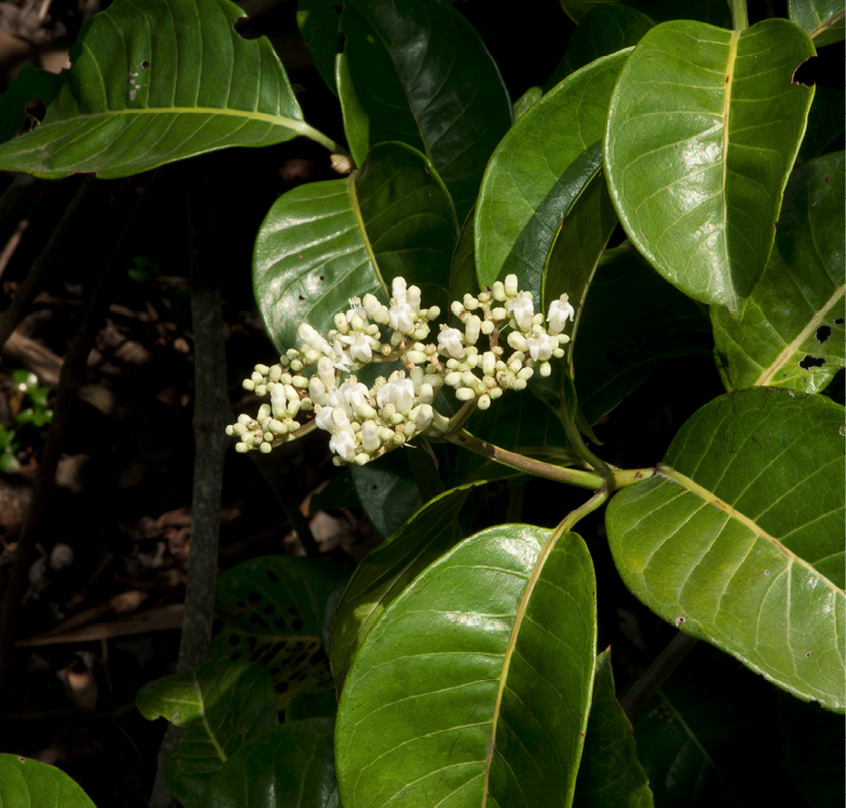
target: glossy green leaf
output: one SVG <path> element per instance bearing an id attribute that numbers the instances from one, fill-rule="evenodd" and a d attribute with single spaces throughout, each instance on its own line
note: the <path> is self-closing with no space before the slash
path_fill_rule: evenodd
<path id="1" fill-rule="evenodd" d="M 841 150 L 844 140 L 844 94 L 840 91 L 826 86 L 817 86 L 808 119 L 807 127 L 799 152 L 799 159 L 807 161 L 831 151 Z"/>
<path id="2" fill-rule="evenodd" d="M 359 166 L 363 165 L 370 149 L 369 126 L 369 118 L 362 108 L 350 77 L 347 61 L 345 54 L 339 53 L 336 58 L 335 67 L 335 78 L 343 119 L 345 136 L 355 164 Z"/>
<path id="3" fill-rule="evenodd" d="M 228 570 L 219 577 L 216 592 L 216 610 L 224 625 L 211 643 L 210 658 L 230 660 L 234 663 L 259 662 L 270 672 L 276 694 L 276 708 L 283 711 L 297 694 L 331 690 L 331 678 L 324 638 L 324 629 L 331 617 L 327 605 L 332 595 L 344 585 L 348 574 L 348 568 L 320 560 L 282 555 L 272 555 L 247 560 Z"/>
<path id="4" fill-rule="evenodd" d="M 842 642 L 846 617 L 842 539 L 844 472 L 842 457 L 843 408 L 823 396 L 803 396 L 787 390 L 757 388 L 721 396 L 699 410 L 677 434 L 655 476 L 616 494 L 608 509 L 606 523 L 614 560 L 627 587 L 657 614 L 689 634 L 712 643 L 803 700 L 817 700 L 829 709 L 843 710 L 844 659 Z"/>
<path id="5" fill-rule="evenodd" d="M 790 21 L 771 18 L 742 31 L 730 31 L 691 21 L 668 22 L 655 27 L 643 37 L 621 73 L 609 109 L 605 146 L 606 175 L 620 219 L 630 239 L 663 276 L 691 297 L 710 304 L 725 306 L 736 317 L 764 270 L 771 250 L 783 191 L 805 127 L 814 89 L 792 83 L 793 72 L 815 51 L 807 35 Z"/>
<path id="6" fill-rule="evenodd" d="M 365 465 L 351 467 L 350 472 L 359 500 L 367 516 L 377 533 L 384 538 L 391 536 L 421 506 L 421 496 L 409 465 L 409 460 L 404 450 L 398 450 Z"/>
<path id="7" fill-rule="evenodd" d="M 611 91 L 629 52 L 622 52 L 601 59 L 574 74 L 544 96 L 513 126 L 497 148 L 487 168 L 477 204 L 475 223 L 475 247 L 478 281 L 481 288 L 510 273 L 518 274 L 521 289 L 534 292 L 536 300 L 540 300 L 543 267 L 561 223 L 590 180 L 601 170 L 601 144 Z"/>
<path id="8" fill-rule="evenodd" d="M 524 114 L 543 96 L 543 89 L 539 86 L 532 86 L 525 91 L 514 103 L 512 107 L 513 117 L 515 121 L 519 119 Z"/>
<path id="9" fill-rule="evenodd" d="M 550 303 L 566 292 L 575 311 L 573 323 L 565 330 L 572 337 L 565 347 L 565 361 L 572 367 L 572 357 L 584 304 L 597 267 L 607 244 L 617 224 L 617 219 L 602 172 L 597 172 L 587 183 L 564 218 L 544 268 L 540 311 L 548 311 Z"/>
<path id="10" fill-rule="evenodd" d="M 58 768 L 35 760 L 11 754 L 0 754 L 0 805 L 4 808 L 94 808 L 94 804 L 74 780 Z"/>
<path id="11" fill-rule="evenodd" d="M 399 140 L 425 152 L 449 189 L 461 220 L 475 199 L 488 158 L 512 122 L 510 99 L 497 67 L 472 25 L 458 12 L 445 3 L 410 0 L 346 0 L 341 25 L 347 38 L 346 51 L 350 73 L 362 107 L 370 118 L 370 143 Z"/>
<path id="12" fill-rule="evenodd" d="M 404 590 L 416 576 L 464 537 L 459 526 L 458 515 L 473 487 L 471 484 L 446 492 L 423 506 L 388 540 L 374 549 L 356 569 L 337 606 L 331 634 L 330 659 L 336 686 L 339 691 L 355 654 L 375 622 L 384 611 Z"/>
<path id="13" fill-rule="evenodd" d="M 846 13 L 843 0 L 788 0 L 788 12 L 790 19 L 803 28 L 815 41 L 817 47 L 835 43 L 844 39 L 844 17 Z"/>
<path id="14" fill-rule="evenodd" d="M 335 779 L 333 745 L 334 720 L 330 718 L 315 718 L 281 725 L 255 737 L 228 760 L 209 788 L 201 804 L 202 808 L 322 808 L 340 808 Z"/>
<path id="15" fill-rule="evenodd" d="M 573 342 L 574 379 L 582 411 L 588 423 L 594 424 L 604 415 L 610 412 L 628 395 L 647 380 L 663 361 L 674 357 L 711 353 L 711 331 L 708 319 L 699 306 L 668 283 L 629 245 L 606 252 L 591 284 L 579 322 L 577 337 Z"/>
<path id="16" fill-rule="evenodd" d="M 654 804 L 643 767 L 639 761 L 632 727 L 616 698 L 610 648 L 598 655 L 592 704 L 583 756 L 577 779 L 573 804 L 575 808 L 612 808 L 619 805 L 628 808 L 650 808 Z"/>
<path id="17" fill-rule="evenodd" d="M 192 671 L 163 678 L 145 685 L 137 694 L 136 703 L 141 714 L 150 721 L 162 717 L 184 729 L 180 742 L 165 766 L 165 779 L 172 793 L 187 808 L 198 805 L 208 785 L 227 760 L 257 734 L 270 729 L 278 723 L 273 686 L 268 671 L 260 665 L 227 662 L 207 663 Z"/>
<path id="18" fill-rule="evenodd" d="M 482 532 L 464 541 L 428 568 L 388 607 L 370 631 L 349 672 L 341 698 L 336 733 L 336 756 L 342 804 L 346 807 L 421 806 L 537 805 L 558 808 L 570 805 L 587 722 L 595 661 L 595 583 L 588 549 L 576 534 L 566 532 L 556 540 L 549 531 L 527 526 L 503 525 Z"/>
<path id="19" fill-rule="evenodd" d="M 654 24 L 652 20 L 640 11 L 623 4 L 604 4 L 593 7 L 580 22 L 570 38 L 564 56 L 547 83 L 547 89 L 552 87 L 574 71 L 605 55 L 636 45 L 642 37 Z"/>
<path id="20" fill-rule="evenodd" d="M 331 148 L 334 144 L 304 123 L 301 111 L 279 59 L 266 39 L 244 40 L 232 28 L 242 11 L 228 0 L 147 0 L 141 5 L 128 0 L 119 0 L 95 17 L 72 53 L 72 70 L 61 75 L 62 83 L 55 99 L 48 106 L 43 122 L 30 132 L 0 145 L 0 169 L 24 171 L 55 179 L 76 172 L 96 172 L 102 178 L 121 177 L 145 171 L 168 162 L 231 146 L 267 146 L 304 134 Z"/>
<path id="21" fill-rule="evenodd" d="M 808 392 L 820 392 L 846 363 L 844 311 L 846 244 L 843 227 L 844 170 L 844 152 L 822 156 L 802 165 L 795 171 L 787 188 L 775 245 L 764 275 L 752 294 L 739 321 L 734 319 L 723 309 L 712 309 L 711 315 L 720 371 L 727 389 L 738 389 L 755 385 L 773 385 Z"/>
<path id="22" fill-rule="evenodd" d="M 731 22 L 727 3 L 716 0 L 687 0 L 683 4 L 673 0 L 573 0 L 560 0 L 562 8 L 574 21 L 579 22 L 596 8 L 607 8 L 622 5 L 641 12 L 656 21 L 675 19 L 696 19 L 716 25 L 727 25 Z"/>
<path id="23" fill-rule="evenodd" d="M 421 287 L 426 304 L 435 304 L 445 297 L 450 257 L 459 230 L 449 195 L 428 161 L 419 152 L 398 142 L 375 145 L 363 167 L 345 180 L 319 182 L 297 187 L 276 200 L 257 236 L 253 268 L 254 292 L 269 335 L 279 351 L 298 345 L 297 328 L 304 320 L 323 333 L 334 327 L 334 314 L 347 308 L 349 298 L 372 292 L 387 302 L 391 280 L 399 274 Z"/>
<path id="24" fill-rule="evenodd" d="M 340 32 L 340 15 L 342 4 L 336 0 L 297 0 L 296 22 L 304 42 L 311 56 L 317 71 L 333 94 L 339 95 L 336 83 L 335 67 L 336 57 L 342 50 L 342 36 Z"/>
<path id="25" fill-rule="evenodd" d="M 469 213 L 462 227 L 452 256 L 448 300 L 450 301 L 463 299 L 464 294 L 475 294 L 479 289 L 476 276 L 474 238 L 474 208 Z"/>

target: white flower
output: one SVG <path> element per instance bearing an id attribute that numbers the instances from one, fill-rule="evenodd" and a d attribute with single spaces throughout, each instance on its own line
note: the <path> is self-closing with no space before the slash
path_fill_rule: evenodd
<path id="1" fill-rule="evenodd" d="M 362 424 L 361 433 L 361 444 L 363 449 L 369 454 L 374 453 L 381 445 L 378 435 L 378 429 L 376 423 L 369 419 Z"/>
<path id="2" fill-rule="evenodd" d="M 415 326 L 413 312 L 411 306 L 406 302 L 396 302 L 388 309 L 388 318 L 391 328 L 404 334 L 410 334 L 415 330 Z"/>
<path id="3" fill-rule="evenodd" d="M 346 429 L 341 428 L 333 432 L 329 442 L 329 449 L 347 462 L 352 462 L 356 454 L 356 442 L 351 428 L 347 427 Z"/>
<path id="4" fill-rule="evenodd" d="M 520 330 L 525 332 L 530 330 L 533 324 L 534 310 L 532 292 L 520 292 L 512 303 L 507 307 L 509 312 L 516 322 L 517 326 Z"/>
<path id="5" fill-rule="evenodd" d="M 443 327 L 438 337 L 438 343 L 442 352 L 457 359 L 465 357 L 465 349 L 462 340 L 462 334 L 458 329 Z"/>
<path id="6" fill-rule="evenodd" d="M 321 407 L 317 412 L 315 418 L 316 425 L 320 430 L 331 432 L 334 427 L 333 414 L 334 407 L 331 405 L 327 405 Z"/>
<path id="7" fill-rule="evenodd" d="M 389 404 L 393 404 L 397 412 L 405 413 L 412 409 L 415 400 L 414 385 L 411 379 L 400 377 L 396 373 L 391 375 L 390 380 L 377 391 L 377 402 L 380 408 L 384 408 Z"/>
<path id="8" fill-rule="evenodd" d="M 301 323 L 298 329 L 298 336 L 301 342 L 301 347 L 311 349 L 320 353 L 324 353 L 328 347 L 328 344 L 324 337 L 317 332 L 309 323 Z"/>
<path id="9" fill-rule="evenodd" d="M 357 316 L 366 322 L 368 315 L 366 308 L 362 304 L 361 299 L 357 297 L 351 297 L 348 302 L 351 308 L 346 312 L 346 319 L 351 325 L 353 321 L 353 317 Z"/>
<path id="10" fill-rule="evenodd" d="M 372 351 L 373 345 L 376 341 L 371 337 L 361 332 L 355 331 L 346 336 L 342 335 L 337 337 L 337 340 L 344 345 L 348 346 L 350 359 L 354 362 L 360 362 L 364 364 L 371 362 L 373 357 Z"/>
<path id="11" fill-rule="evenodd" d="M 553 342 L 548 334 L 542 331 L 537 331 L 529 336 L 526 340 L 529 354 L 532 360 L 536 361 L 547 361 L 553 356 L 553 352 L 556 346 Z"/>
<path id="12" fill-rule="evenodd" d="M 568 301 L 568 295 L 564 294 L 557 300 L 554 300 L 550 305 L 547 319 L 550 333 L 554 334 L 558 334 L 562 332 L 568 320 L 574 320 L 575 311 L 573 307 Z"/>
<path id="13" fill-rule="evenodd" d="M 347 414 L 361 417 L 365 417 L 372 413 L 367 387 L 363 384 L 358 382 L 355 376 L 349 376 L 338 389 L 336 396 L 338 406 L 343 407 Z"/>

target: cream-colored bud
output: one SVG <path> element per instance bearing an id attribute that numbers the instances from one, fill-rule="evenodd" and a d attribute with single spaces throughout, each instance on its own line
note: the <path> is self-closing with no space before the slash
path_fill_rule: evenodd
<path id="1" fill-rule="evenodd" d="M 440 316 L 441 312 L 440 308 L 437 306 L 431 306 L 426 313 L 425 311 L 426 317 L 430 320 L 435 320 Z"/>
<path id="2" fill-rule="evenodd" d="M 504 290 L 507 297 L 513 297 L 517 295 L 518 291 L 518 280 L 516 274 L 510 274 L 506 276 L 504 283 Z"/>
<path id="3" fill-rule="evenodd" d="M 454 371 L 447 374 L 444 378 L 444 382 L 447 386 L 454 387 L 458 386 L 462 380 L 462 374 Z"/>
<path id="4" fill-rule="evenodd" d="M 280 365 L 276 364 L 269 368 L 268 375 L 270 380 L 275 382 L 280 381 L 282 374 L 282 369 Z"/>
<path id="5" fill-rule="evenodd" d="M 242 383 L 242 387 L 246 390 L 251 392 L 255 390 L 256 384 L 250 379 L 245 379 Z"/>
<path id="6" fill-rule="evenodd" d="M 457 317 L 464 313 L 464 308 L 460 301 L 453 301 L 450 306 L 450 309 L 453 315 Z"/>
<path id="7" fill-rule="evenodd" d="M 259 446 L 260 452 L 264 454 L 269 454 L 272 450 L 272 446 L 270 442 L 264 441 Z"/>
<path id="8" fill-rule="evenodd" d="M 539 367 L 539 372 L 541 377 L 546 377 L 550 376 L 551 372 L 551 366 L 549 362 L 542 362 Z"/>
<path id="9" fill-rule="evenodd" d="M 434 400 L 434 390 L 431 384 L 424 383 L 420 385 L 418 393 L 418 398 L 422 403 L 429 404 Z"/>
<path id="10" fill-rule="evenodd" d="M 481 319 L 476 315 L 470 315 L 465 322 L 465 338 L 468 345 L 474 345 L 479 338 L 481 326 Z"/>
<path id="11" fill-rule="evenodd" d="M 478 408 L 481 410 L 486 410 L 490 407 L 491 403 L 491 399 L 489 395 L 485 394 L 480 397 L 477 403 Z"/>
<path id="12" fill-rule="evenodd" d="M 497 399 L 502 396 L 503 392 L 502 388 L 494 388 L 489 391 L 488 396 L 493 400 Z"/>
<path id="13" fill-rule="evenodd" d="M 472 372 L 468 371 L 462 373 L 461 380 L 462 384 L 466 387 L 470 387 L 474 385 L 476 381 L 476 378 Z"/>
<path id="14" fill-rule="evenodd" d="M 460 401 L 469 401 L 475 398 L 475 394 L 473 390 L 464 387 L 456 390 L 456 398 Z"/>
<path id="15" fill-rule="evenodd" d="M 513 331 L 508 334 L 507 341 L 510 347 L 518 351 L 526 351 L 527 346 L 526 338 L 520 333 L 516 331 Z"/>
<path id="16" fill-rule="evenodd" d="M 424 363 L 428 361 L 428 357 L 424 352 L 416 351 L 409 351 L 405 354 L 405 358 L 410 362 L 416 364 L 420 364 Z"/>
<path id="17" fill-rule="evenodd" d="M 488 336 L 492 334 L 495 328 L 494 322 L 487 319 L 483 321 L 482 320 L 480 329 L 482 334 Z"/>
<path id="18" fill-rule="evenodd" d="M 257 371 L 252 371 L 250 379 L 256 384 L 261 384 L 264 380 L 264 376 Z"/>
<path id="19" fill-rule="evenodd" d="M 527 380 L 531 378 L 533 374 L 533 368 L 529 367 L 523 367 L 518 373 L 518 378 L 522 379 Z"/>
<path id="20" fill-rule="evenodd" d="M 255 371 L 259 373 L 262 377 L 266 377 L 269 373 L 270 369 L 269 367 L 263 364 L 257 364 L 255 367 Z"/>
<path id="21" fill-rule="evenodd" d="M 493 285 L 491 291 L 491 295 L 493 299 L 499 302 L 504 302 L 506 298 L 506 294 L 504 284 L 500 281 L 496 281 Z"/>

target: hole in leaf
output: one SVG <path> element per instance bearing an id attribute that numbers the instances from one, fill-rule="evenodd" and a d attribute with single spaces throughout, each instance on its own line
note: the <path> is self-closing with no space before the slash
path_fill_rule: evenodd
<path id="1" fill-rule="evenodd" d="M 263 610 L 263 614 L 269 615 L 271 614 L 275 611 L 275 607 L 271 604 L 267 604 Z"/>
<path id="2" fill-rule="evenodd" d="M 292 604 L 288 608 L 288 613 L 292 615 L 293 616 L 299 616 L 299 611 L 297 607 L 297 606 Z"/>
<path id="3" fill-rule="evenodd" d="M 252 590 L 247 596 L 247 600 L 252 604 L 256 604 L 260 602 L 262 598 L 260 594 Z"/>
<path id="4" fill-rule="evenodd" d="M 823 325 L 818 328 L 816 332 L 816 337 L 819 343 L 825 343 L 829 338 L 831 334 L 831 326 Z"/>
<path id="5" fill-rule="evenodd" d="M 837 317 L 839 318 L 835 318 L 834 323 L 836 325 L 843 325 L 845 321 L 843 317 Z"/>
<path id="6" fill-rule="evenodd" d="M 241 640 L 241 636 L 236 634 L 230 635 L 228 640 L 230 645 L 235 646 L 239 644 Z"/>
<path id="7" fill-rule="evenodd" d="M 791 80 L 793 84 L 809 87 L 813 86 L 817 82 L 819 67 L 819 62 L 818 58 L 812 56 L 801 63 L 794 72 Z"/>
<path id="8" fill-rule="evenodd" d="M 805 655 L 806 658 L 810 658 L 812 656 L 812 652 L 807 652 Z"/>
<path id="9" fill-rule="evenodd" d="M 141 68 L 145 70 L 149 69 L 151 67 L 151 63 L 150 60 L 144 59 L 140 64 Z"/>
<path id="10" fill-rule="evenodd" d="M 271 584 L 275 584 L 279 582 L 278 576 L 271 570 L 267 568 L 266 573 L 268 580 Z"/>
<path id="11" fill-rule="evenodd" d="M 293 620 L 292 623 L 292 628 L 296 631 L 298 631 L 302 629 L 304 624 L 302 620 L 297 618 L 297 619 Z"/>
<path id="12" fill-rule="evenodd" d="M 827 359 L 820 357 L 813 357 L 807 354 L 799 363 L 800 367 L 806 370 L 815 367 L 820 367 L 824 365 Z"/>

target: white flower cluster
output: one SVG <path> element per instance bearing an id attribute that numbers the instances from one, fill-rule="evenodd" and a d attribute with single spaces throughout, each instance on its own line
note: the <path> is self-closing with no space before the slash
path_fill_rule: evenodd
<path id="1" fill-rule="evenodd" d="M 476 297 L 468 295 L 450 307 L 464 329 L 442 327 L 435 344 L 425 342 L 430 333 L 430 322 L 440 315 L 439 307 L 421 308 L 421 289 L 395 277 L 389 307 L 370 294 L 349 300 L 350 309 L 334 316 L 335 327 L 325 337 L 305 322 L 297 329 L 301 347 L 289 350 L 275 366 L 258 365 L 242 386 L 260 396 L 270 394 L 270 403 L 260 407 L 256 418 L 241 414 L 236 423 L 227 427 L 227 434 L 237 437 L 236 450 L 270 452 L 273 447 L 297 437 L 307 428 L 298 419 L 303 412 L 314 412 L 313 425 L 330 433 L 330 445 L 336 464 L 367 462 L 432 427 L 433 421 L 446 422 L 433 408 L 433 401 L 444 383 L 454 388 L 459 401 L 474 401 L 483 410 L 506 389 L 523 389 L 537 366 L 543 376 L 550 372 L 549 358 L 564 356 L 561 346 L 570 340 L 561 331 L 574 314 L 565 294 L 551 304 L 547 318 L 534 313 L 532 294 L 517 291 L 517 277 L 511 275 Z M 399 362 L 405 367 L 378 378 L 371 388 L 358 381 L 354 372 L 370 362 Z M 498 334 L 507 323 L 511 328 L 506 342 L 515 351 L 506 358 Z M 478 344 L 481 335 L 487 336 L 488 349 L 480 352 Z M 302 372 L 316 365 L 310 377 Z"/>
<path id="2" fill-rule="evenodd" d="M 567 321 L 573 319 L 575 313 L 566 294 L 551 303 L 547 317 L 535 312 L 532 292 L 518 291 L 518 277 L 512 274 L 476 296 L 466 294 L 463 299 L 452 303 L 451 310 L 464 326 L 464 330 L 442 326 L 438 339 L 440 353 L 447 357 L 445 383 L 455 389 L 456 397 L 463 402 L 476 399 L 479 409 L 485 409 L 507 389 L 523 390 L 537 367 L 543 377 L 551 373 L 550 359 L 564 357 L 563 345 L 571 338 L 562 333 Z M 506 324 L 511 327 L 506 339 L 513 352 L 507 358 L 498 338 L 499 332 Z M 488 350 L 480 351 L 478 344 L 481 334 L 488 338 Z"/>

